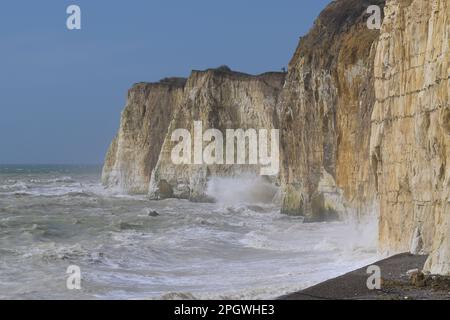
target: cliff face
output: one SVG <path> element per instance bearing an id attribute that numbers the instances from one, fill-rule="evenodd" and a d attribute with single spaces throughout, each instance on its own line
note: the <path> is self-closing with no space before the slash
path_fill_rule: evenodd
<path id="1" fill-rule="evenodd" d="M 306 217 L 309 221 L 327 220 L 343 213 L 359 216 L 372 211 L 379 213 L 380 250 L 390 254 L 408 251 L 431 254 L 426 267 L 434 273 L 450 273 L 450 150 L 449 61 L 450 5 L 447 0 L 387 0 L 386 5 L 384 0 L 339 0 L 333 2 L 324 10 L 307 36 L 302 39 L 289 65 L 288 74 L 274 73 L 252 76 L 222 68 L 193 72 L 187 82 L 177 79 L 155 84 L 138 84 L 130 90 L 127 106 L 122 116 L 119 133 L 112 143 L 106 159 L 103 174 L 104 185 L 118 187 L 128 192 L 149 193 L 152 199 L 175 197 L 197 201 L 205 200 L 205 187 L 209 177 L 238 176 L 245 174 L 259 174 L 260 166 L 214 164 L 174 165 L 170 154 L 177 143 L 172 141 L 171 134 L 177 129 L 188 129 L 194 142 L 194 121 L 202 121 L 202 131 L 212 128 L 225 132 L 229 129 L 280 129 L 280 181 L 282 192 L 282 212 Z M 372 4 L 386 9 L 381 32 L 368 29 L 366 9 Z"/>
<path id="2" fill-rule="evenodd" d="M 285 73 L 268 73 L 257 76 L 253 76 L 232 71 L 225 67 L 203 71 L 194 71 L 187 81 L 179 78 L 166 79 L 158 83 L 141 83 L 136 85 L 129 91 L 127 104 L 122 114 L 119 132 L 112 142 L 105 160 L 102 177 L 103 184 L 109 188 L 115 188 L 128 193 L 148 194 L 154 199 L 173 197 L 197 201 L 206 200 L 205 190 L 208 177 L 231 177 L 244 174 L 260 175 L 260 166 L 238 164 L 234 165 L 175 165 L 171 158 L 172 150 L 178 142 L 172 142 L 171 135 L 177 129 L 186 129 L 190 131 L 194 144 L 194 121 L 202 121 L 202 132 L 213 128 L 225 133 L 227 129 L 272 129 L 276 120 L 275 106 L 285 78 Z"/>
<path id="3" fill-rule="evenodd" d="M 368 29 L 366 11 L 369 6 L 375 4 L 383 7 L 385 1 L 373 1 L 350 0 L 333 2 L 323 11 L 306 37 L 302 38 L 295 54 L 290 63 L 286 83 L 277 108 L 280 118 L 282 161 L 281 180 L 283 191 L 283 202 L 282 211 L 289 214 L 302 215 L 313 221 L 331 218 L 351 208 L 362 211 L 375 202 L 374 181 L 370 171 L 369 148 L 371 112 L 374 104 L 373 65 L 375 50 L 379 32 Z"/>
<path id="4" fill-rule="evenodd" d="M 285 78 L 285 73 L 271 73 L 255 76 L 234 72 L 226 68 L 220 68 L 203 71 L 194 71 L 188 80 L 185 88 L 183 102 L 177 111 L 171 123 L 156 167 L 152 175 L 150 186 L 150 196 L 154 199 L 160 199 L 170 197 L 183 198 L 198 201 L 206 200 L 205 190 L 208 177 L 231 177 L 246 174 L 259 175 L 260 166 L 238 164 L 234 165 L 208 164 L 174 165 L 171 159 L 171 153 L 178 141 L 172 141 L 171 134 L 177 129 L 187 129 L 190 133 L 194 144 L 194 121 L 202 121 L 202 132 L 211 129 L 219 129 L 224 135 L 224 147 L 226 129 L 274 129 L 275 115 L 275 106 Z M 208 145 L 205 140 L 203 146 Z"/>
<path id="5" fill-rule="evenodd" d="M 175 111 L 181 103 L 185 79 L 174 78 L 162 80 L 159 84 L 139 83 L 129 90 L 127 104 L 122 114 L 119 132 L 112 142 L 106 158 L 102 176 L 103 184 L 110 188 L 116 188 L 127 193 L 147 194 L 151 173 L 156 164 L 167 129 Z"/>
<path id="6" fill-rule="evenodd" d="M 434 273 L 450 273 L 450 267 L 450 161 L 450 109 L 449 105 L 450 73 L 449 35 L 450 31 L 450 3 L 446 0 L 390 0 L 387 5 L 384 22 L 375 60 L 375 83 L 376 101 L 372 118 L 371 156 L 373 169 L 380 200 L 380 245 L 382 250 L 391 253 L 409 251 L 420 253 L 432 253 L 426 266 Z"/>

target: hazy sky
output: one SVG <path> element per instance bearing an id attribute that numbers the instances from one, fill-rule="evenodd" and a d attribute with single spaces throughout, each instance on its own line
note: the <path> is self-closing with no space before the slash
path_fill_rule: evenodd
<path id="1" fill-rule="evenodd" d="M 101 164 L 107 148 L 118 127 L 128 88 L 134 83 L 144 81 L 155 81 L 168 76 L 188 76 L 192 69 L 204 69 L 225 64 L 236 70 L 251 73 L 279 70 L 287 65 L 297 45 L 298 38 L 309 30 L 315 18 L 330 0 L 178 0 L 94 0 L 43 0 L 3 0 L 0 7 L 0 164 L 33 163 L 60 164 L 64 163 Z M 82 31 L 69 31 L 66 27 L 66 8 L 72 4 L 80 5 L 82 12 Z"/>

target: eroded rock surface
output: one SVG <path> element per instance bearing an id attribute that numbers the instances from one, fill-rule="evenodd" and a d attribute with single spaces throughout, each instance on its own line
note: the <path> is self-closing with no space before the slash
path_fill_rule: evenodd
<path id="1" fill-rule="evenodd" d="M 383 7 L 385 1 L 373 1 L 349 0 L 333 2 L 322 12 L 311 31 L 302 39 L 290 64 L 286 83 L 277 108 L 279 115 L 282 132 L 282 161 L 281 180 L 283 191 L 283 212 L 295 215 L 303 215 L 310 221 L 330 219 L 345 211 L 351 211 L 362 214 L 376 203 L 374 180 L 370 170 L 369 149 L 371 112 L 375 101 L 373 69 L 375 52 L 379 31 L 369 30 L 366 24 L 367 18 L 366 10 L 371 5 L 377 4 Z"/>
<path id="2" fill-rule="evenodd" d="M 450 273 L 450 227 L 449 223 L 450 209 L 450 118 L 449 96 L 450 56 L 449 50 L 450 16 L 450 3 L 446 0 L 390 0 L 387 4 L 385 17 L 375 59 L 375 83 L 376 101 L 372 117 L 371 157 L 372 165 L 380 200 L 380 225 L 379 238 L 381 250 L 391 254 L 410 250 L 415 253 L 431 253 L 426 268 L 434 273 Z"/>

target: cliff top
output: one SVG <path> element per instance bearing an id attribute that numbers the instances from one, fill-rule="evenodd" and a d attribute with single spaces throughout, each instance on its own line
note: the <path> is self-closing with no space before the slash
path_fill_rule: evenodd
<path id="1" fill-rule="evenodd" d="M 278 72 L 274 71 L 270 72 L 266 72 L 261 74 L 254 75 L 242 72 L 232 70 L 232 69 L 225 65 L 223 65 L 217 68 L 211 68 L 204 70 L 193 70 L 191 75 L 209 73 L 217 75 L 230 77 L 236 79 L 250 79 L 269 78 L 273 78 L 273 77 L 277 78 L 286 76 L 286 72 Z"/>
<path id="2" fill-rule="evenodd" d="M 216 68 L 211 68 L 204 70 L 192 70 L 191 76 L 197 74 L 201 74 L 210 73 L 212 74 L 230 77 L 236 79 L 245 79 L 274 78 L 286 77 L 286 72 L 266 72 L 261 74 L 255 75 L 234 71 L 226 65 L 221 66 Z M 188 79 L 181 77 L 168 77 L 164 78 L 157 82 L 141 82 L 134 84 L 131 90 L 149 86 L 149 87 L 160 86 L 167 86 L 175 88 L 184 88 Z"/>
<path id="3" fill-rule="evenodd" d="M 146 86 L 168 86 L 172 87 L 183 88 L 188 80 L 186 78 L 178 77 L 166 77 L 168 78 L 164 78 L 157 82 L 143 82 L 135 83 L 132 88 L 136 88 Z"/>
<path id="4" fill-rule="evenodd" d="M 366 52 L 378 35 L 380 31 L 374 30 L 369 30 L 366 25 L 366 20 L 368 17 L 367 8 L 372 5 L 378 5 L 383 9 L 387 0 L 337 0 L 330 3 L 321 13 L 308 33 L 304 36 L 300 38 L 300 42 L 296 51 L 289 65 L 296 63 L 300 57 L 304 57 L 310 60 L 315 55 L 320 55 L 324 52 L 334 52 L 336 48 L 330 48 L 330 43 L 336 43 L 336 46 L 341 46 L 343 41 L 336 41 L 335 38 L 354 29 L 352 38 L 347 40 L 355 43 L 347 43 L 344 45 Z"/>

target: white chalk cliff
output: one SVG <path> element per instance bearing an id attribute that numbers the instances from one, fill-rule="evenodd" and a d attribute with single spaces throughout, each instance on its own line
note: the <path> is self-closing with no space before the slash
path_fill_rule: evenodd
<path id="1" fill-rule="evenodd" d="M 433 273 L 450 274 L 450 111 L 449 100 L 450 78 L 450 4 L 448 0 L 338 0 L 332 2 L 319 16 L 309 34 L 303 37 L 289 65 L 288 73 L 269 73 L 255 76 L 234 72 L 225 67 L 203 71 L 194 71 L 188 79 L 170 79 L 154 84 L 138 84 L 131 89 L 118 134 L 112 143 L 106 158 L 103 173 L 103 183 L 109 188 L 119 188 L 128 193 L 144 193 L 155 199 L 174 197 L 198 201 L 209 200 L 205 195 L 206 182 L 212 177 L 224 177 L 258 173 L 259 166 L 195 165 L 173 165 L 170 155 L 174 144 L 171 140 L 172 131 L 183 127 L 193 133 L 193 121 L 202 121 L 205 130 L 213 127 L 222 131 L 228 128 L 280 129 L 280 175 L 270 179 L 281 188 L 281 211 L 287 214 L 302 215 L 311 222 L 337 218 L 343 214 L 361 216 L 373 210 L 379 217 L 379 243 L 381 251 L 390 254 L 407 251 L 430 255 L 425 267 Z M 368 30 L 366 23 L 368 16 L 366 9 L 371 5 L 379 5 L 384 11 L 382 30 Z"/>
<path id="2" fill-rule="evenodd" d="M 380 204 L 379 240 L 381 249 L 390 253 L 402 252 L 410 250 L 416 253 L 431 253 L 426 267 L 433 273 L 450 273 L 450 267 L 450 106 L 449 101 L 450 81 L 450 2 L 446 0 L 392 0 L 387 2 L 384 21 L 375 58 L 375 88 L 376 100 L 372 115 L 371 156 Z"/>

